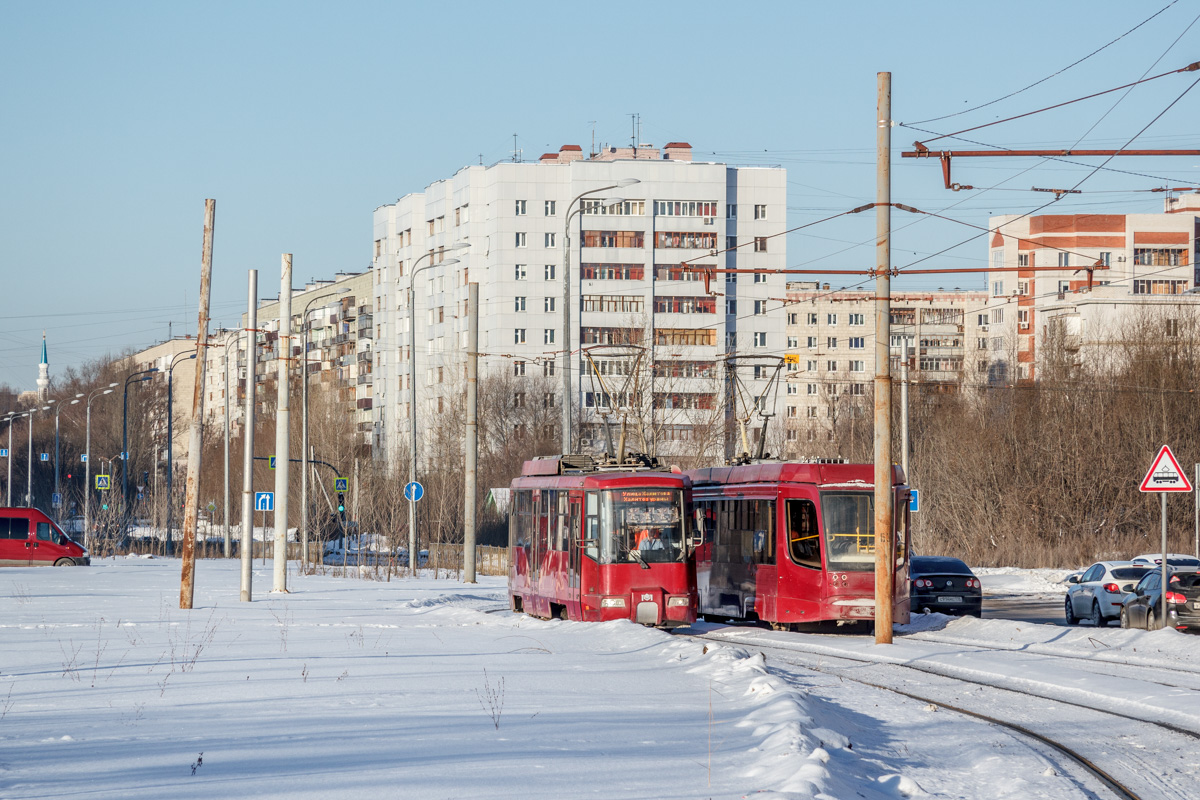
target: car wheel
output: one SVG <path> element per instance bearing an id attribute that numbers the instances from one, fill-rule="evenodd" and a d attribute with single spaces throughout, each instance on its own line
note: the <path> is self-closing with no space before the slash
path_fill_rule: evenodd
<path id="1" fill-rule="evenodd" d="M 1068 626 L 1073 626 L 1078 623 L 1078 619 L 1075 614 L 1073 609 L 1071 596 L 1067 596 L 1065 603 L 1065 621 Z"/>
<path id="2" fill-rule="evenodd" d="M 1146 618 L 1146 630 L 1157 630 L 1156 616 L 1154 610 L 1148 608 Z"/>
<path id="3" fill-rule="evenodd" d="M 1102 613 L 1098 602 L 1094 601 L 1092 609 L 1092 613 L 1090 618 L 1094 626 L 1098 628 L 1107 627 L 1107 620 Z"/>
<path id="4" fill-rule="evenodd" d="M 1130 623 L 1127 609 L 1123 606 L 1120 613 L 1120 627 L 1124 629 L 1128 629 L 1130 627 Z"/>
<path id="5" fill-rule="evenodd" d="M 76 566 L 75 562 L 71 559 L 67 558 L 59 558 L 54 564 L 54 566 Z"/>

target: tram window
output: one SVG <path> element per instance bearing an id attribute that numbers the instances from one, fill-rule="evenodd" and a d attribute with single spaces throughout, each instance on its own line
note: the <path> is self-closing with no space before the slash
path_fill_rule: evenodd
<path id="1" fill-rule="evenodd" d="M 896 516 L 896 549 L 895 558 L 896 566 L 901 566 L 906 560 L 910 521 L 908 499 L 908 494 L 903 494 L 900 499 L 904 502 L 897 501 L 895 506 Z"/>
<path id="2" fill-rule="evenodd" d="M 600 533 L 598 496 L 596 492 L 587 492 L 585 496 L 585 520 L 583 537 L 585 541 L 586 552 L 589 557 L 595 560 L 599 560 L 599 545 Z"/>
<path id="3" fill-rule="evenodd" d="M 518 547 L 529 547 L 531 534 L 533 529 L 532 510 L 532 499 L 530 491 L 516 491 L 514 499 L 514 523 L 511 527 L 512 535 L 512 545 Z"/>
<path id="4" fill-rule="evenodd" d="M 873 497 L 870 492 L 826 492 L 821 495 L 823 520 L 827 546 L 827 566 L 829 570 L 870 572 L 874 570 L 875 555 Z"/>
<path id="5" fill-rule="evenodd" d="M 818 524 L 815 506 L 811 501 L 802 499 L 788 499 L 786 504 L 787 514 L 788 549 L 792 561 L 801 566 L 819 569 L 821 565 Z"/>
<path id="6" fill-rule="evenodd" d="M 565 552 L 568 548 L 569 533 L 568 502 L 568 493 L 565 491 L 556 492 L 557 498 L 557 519 L 554 527 L 555 533 L 555 538 L 554 549 Z"/>
<path id="7" fill-rule="evenodd" d="M 536 540 L 538 552 L 545 552 L 549 546 L 549 526 L 548 503 L 550 491 L 542 490 L 537 501 L 535 525 L 536 523 Z"/>
<path id="8" fill-rule="evenodd" d="M 753 502 L 754 508 L 754 554 L 756 563 L 773 565 L 776 561 L 775 550 L 775 502 L 768 500 L 758 500 Z"/>

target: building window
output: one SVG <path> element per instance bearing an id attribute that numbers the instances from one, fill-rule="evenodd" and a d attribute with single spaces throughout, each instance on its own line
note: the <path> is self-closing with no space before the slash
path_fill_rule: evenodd
<path id="1" fill-rule="evenodd" d="M 544 216 L 556 216 L 556 200 L 546 200 L 544 206 Z"/>
<path id="2" fill-rule="evenodd" d="M 865 383 L 853 383 L 849 385 L 850 394 L 860 396 L 865 395 Z"/>
<path id="3" fill-rule="evenodd" d="M 526 329 L 514 329 L 514 344 L 524 344 L 526 341 Z"/>
<path id="4" fill-rule="evenodd" d="M 817 346 L 817 337 L 813 336 L 809 336 L 807 339 L 807 343 L 806 345 L 808 349 L 815 349 Z"/>
<path id="5" fill-rule="evenodd" d="M 834 359 L 827 362 L 827 372 L 837 372 L 837 363 Z"/>
<path id="6" fill-rule="evenodd" d="M 787 395 L 794 395 L 798 394 L 798 385 L 790 381 L 787 385 Z"/>
<path id="7" fill-rule="evenodd" d="M 827 337 L 827 349 L 837 349 L 838 340 L 837 337 Z"/>
<path id="8" fill-rule="evenodd" d="M 717 247 L 717 234 L 712 232 L 670 231 L 657 231 L 655 235 L 655 248 L 709 249 Z"/>
<path id="9" fill-rule="evenodd" d="M 992 313 L 992 319 L 993 323 L 998 325 L 1003 324 L 1004 313 L 1004 309 L 994 309 Z"/>
<path id="10" fill-rule="evenodd" d="M 1188 285 L 1188 280 L 1144 280 L 1140 279 L 1134 281 L 1134 295 L 1167 295 L 1180 294 L 1186 290 Z"/>
<path id="11" fill-rule="evenodd" d="M 1029 328 L 1029 309 L 1018 309 L 1017 314 L 1018 327 L 1024 329 Z"/>
<path id="12" fill-rule="evenodd" d="M 1057 255 L 1058 267 L 1069 267 L 1070 265 L 1069 253 L 1065 252 L 1058 252 Z"/>
<path id="13" fill-rule="evenodd" d="M 1111 252 L 1101 252 L 1098 259 L 1100 264 L 1105 267 L 1111 267 Z"/>
<path id="14" fill-rule="evenodd" d="M 592 280 L 642 280 L 644 276 L 644 267 L 640 265 L 626 264 L 592 263 L 585 263 L 580 266 L 580 278 Z"/>
<path id="15" fill-rule="evenodd" d="M 737 311 L 736 299 L 730 298 L 726 300 L 726 315 L 736 315 Z"/>
<path id="16" fill-rule="evenodd" d="M 848 345 L 850 349 L 865 349 L 865 337 L 850 337 L 848 341 Z"/>
<path id="17" fill-rule="evenodd" d="M 527 200 L 515 200 L 515 216 L 522 216 L 526 215 L 527 211 Z"/>
<path id="18" fill-rule="evenodd" d="M 806 369 L 813 372 L 817 371 L 818 367 L 818 361 L 810 359 L 811 360 L 807 360 Z"/>
<path id="19" fill-rule="evenodd" d="M 544 297 L 544 311 L 548 313 L 550 312 L 554 312 L 556 307 L 556 297 Z"/>
<path id="20" fill-rule="evenodd" d="M 864 372 L 864 361 L 860 360 L 851 360 L 849 363 L 849 372 Z"/>
<path id="21" fill-rule="evenodd" d="M 1027 296 L 1029 293 L 1029 283 L 1026 279 L 1026 281 L 1018 281 L 1017 288 L 1017 292 L 1019 296 Z"/>
<path id="22" fill-rule="evenodd" d="M 526 311 L 526 297 L 522 296 L 516 296 L 515 299 L 515 312 L 522 312 Z"/>
<path id="23" fill-rule="evenodd" d="M 848 324 L 852 326 L 860 326 L 864 325 L 864 315 L 860 313 L 853 313 L 848 315 Z"/>
<path id="24" fill-rule="evenodd" d="M 767 301 L 763 300 L 754 300 L 753 310 L 754 315 L 765 315 L 767 312 Z"/>
<path id="25" fill-rule="evenodd" d="M 514 371 L 513 373 L 515 377 L 523 377 L 526 373 L 526 361 L 514 361 L 513 366 Z"/>
<path id="26" fill-rule="evenodd" d="M 728 250 L 735 250 L 737 247 L 737 240 L 736 236 L 725 236 L 725 248 Z"/>
<path id="27" fill-rule="evenodd" d="M 755 332 L 753 335 L 753 340 L 754 346 L 763 348 L 767 347 L 767 332 Z"/>
<path id="28" fill-rule="evenodd" d="M 786 319 L 788 325 L 794 325 L 798 324 L 798 314 L 794 313 L 788 313 Z"/>
<path id="29" fill-rule="evenodd" d="M 806 386 L 806 393 L 809 395 L 816 395 L 818 392 L 818 385 L 815 383 L 807 383 Z"/>
<path id="30" fill-rule="evenodd" d="M 735 219 L 737 216 L 737 208 L 736 204 L 727 204 L 727 218 L 731 219 Z"/>
<path id="31" fill-rule="evenodd" d="M 544 344 L 553 344 L 555 341 L 555 329 L 544 329 Z"/>
<path id="32" fill-rule="evenodd" d="M 521 281 L 526 280 L 527 274 L 526 265 L 522 264 L 516 264 L 514 268 L 514 280 Z"/>
<path id="33" fill-rule="evenodd" d="M 806 316 L 806 323 L 809 325 L 814 325 L 818 324 L 818 317 L 817 313 L 813 312 L 809 312 Z"/>
<path id="34" fill-rule="evenodd" d="M 1018 267 L 1029 267 L 1029 254 L 1018 254 Z"/>
<path id="35" fill-rule="evenodd" d="M 542 363 L 543 371 L 543 376 L 547 376 L 547 377 L 555 375 L 555 361 L 545 361 Z"/>
<path id="36" fill-rule="evenodd" d="M 644 248 L 644 231 L 623 231 L 583 230 L 582 247 Z"/>
<path id="37" fill-rule="evenodd" d="M 1165 249 L 1157 248 L 1134 248 L 1134 264 L 1145 266 L 1183 266 L 1189 263 L 1187 250 L 1174 248 Z"/>
<path id="38" fill-rule="evenodd" d="M 549 265 L 545 265 L 544 270 L 544 280 L 556 280 L 556 265 L 551 264 Z"/>
<path id="39" fill-rule="evenodd" d="M 979 314 L 977 324 L 980 326 L 987 326 L 989 323 L 989 314 Z"/>
<path id="40" fill-rule="evenodd" d="M 718 204 L 714 202 L 680 201 L 655 201 L 654 210 L 656 215 L 663 216 L 713 217 L 717 215 Z"/>
<path id="41" fill-rule="evenodd" d="M 767 237 L 754 237 L 754 252 L 767 252 Z"/>
<path id="42" fill-rule="evenodd" d="M 806 416 L 809 418 L 817 418 L 817 408 L 814 406 L 807 406 L 806 409 Z"/>
<path id="43" fill-rule="evenodd" d="M 768 278 L 767 274 L 758 272 L 753 273 L 753 283 L 766 283 Z"/>
<path id="44" fill-rule="evenodd" d="M 548 232 L 544 234 L 544 246 L 547 248 L 552 248 L 556 247 L 556 234 L 552 232 Z"/>
<path id="45" fill-rule="evenodd" d="M 754 205 L 754 220 L 767 220 L 767 206 L 765 205 Z"/>
<path id="46" fill-rule="evenodd" d="M 527 234 L 524 232 L 516 232 L 515 235 L 515 247 L 520 248 L 525 248 L 527 245 Z"/>
<path id="47" fill-rule="evenodd" d="M 1003 281 L 994 281 L 993 284 L 993 296 L 1004 296 L 1004 286 Z"/>
<path id="48" fill-rule="evenodd" d="M 790 349 L 798 348 L 798 337 L 789 336 L 786 338 L 787 346 Z"/>
<path id="49" fill-rule="evenodd" d="M 837 313 L 832 313 L 827 315 L 827 325 L 837 325 Z"/>
<path id="50" fill-rule="evenodd" d="M 585 215 L 631 215 L 642 216 L 645 212 L 645 201 L 624 201 L 615 203 L 610 201 L 592 199 L 583 201 L 581 205 L 581 213 Z"/>

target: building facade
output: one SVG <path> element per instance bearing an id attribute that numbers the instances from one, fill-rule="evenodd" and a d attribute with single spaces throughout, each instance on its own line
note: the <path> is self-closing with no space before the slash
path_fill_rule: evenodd
<path id="1" fill-rule="evenodd" d="M 873 291 L 830 290 L 830 285 L 804 281 L 788 283 L 787 344 L 792 363 L 788 364 L 784 410 L 785 456 L 837 455 L 826 449 L 854 426 L 873 426 L 873 386 L 875 367 L 875 297 Z M 893 381 L 900 380 L 902 364 L 907 363 L 909 383 L 947 392 L 986 381 L 989 362 L 989 325 L 985 309 L 990 299 L 986 291 L 952 290 L 891 293 L 889 354 Z"/>
<path id="2" fill-rule="evenodd" d="M 586 156 L 578 146 L 567 145 L 535 162 L 471 166 L 374 211 L 374 240 L 374 444 L 377 457 L 391 458 L 408 447 L 409 413 L 415 409 L 424 431 L 455 406 L 465 368 L 467 283 L 479 283 L 481 374 L 513 382 L 511 404 L 536 403 L 561 409 L 563 365 L 569 363 L 578 450 L 594 452 L 602 449 L 601 419 L 627 413 L 656 453 L 694 452 L 698 438 L 726 439 L 724 356 L 734 353 L 784 353 L 783 275 L 715 273 L 708 282 L 687 266 L 733 269 L 780 270 L 785 266 L 786 174 L 782 168 L 744 168 L 692 160 L 690 145 L 672 142 L 663 148 L 611 148 Z M 514 422 L 512 437 L 557 434 L 557 421 L 543 423 L 554 431 L 527 432 Z M 564 303 L 570 303 L 570 329 L 564 333 Z M 564 272 L 569 269 L 569 287 L 564 297 Z M 416 356 L 415 382 L 408 378 Z"/>
<path id="3" fill-rule="evenodd" d="M 989 299 L 991 376 L 994 381 L 1037 381 L 1051 342 L 1060 356 L 1059 345 L 1073 363 L 1082 363 L 1090 350 L 1097 357 L 1124 323 L 1152 307 L 1168 313 L 1171 308 L 1194 308 L 1197 295 L 1188 293 L 1197 285 L 1197 230 L 1200 225 L 1200 193 L 1167 198 L 1165 214 L 1092 214 L 992 217 L 990 250 Z"/>

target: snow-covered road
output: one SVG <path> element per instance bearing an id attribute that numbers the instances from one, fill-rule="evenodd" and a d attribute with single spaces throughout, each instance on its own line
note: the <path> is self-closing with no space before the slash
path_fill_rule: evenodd
<path id="1" fill-rule="evenodd" d="M 125 558 L 99 561 L 90 569 L 0 569 L 0 798 L 421 797 L 786 798 L 1081 798 L 1093 796 L 1043 748 L 978 720 L 846 680 L 856 674 L 903 681 L 905 687 L 994 708 L 1001 691 L 960 682 L 963 677 L 1042 692 L 1027 710 L 1065 732 L 1107 727 L 1106 759 L 1152 777 L 1143 788 L 1175 794 L 1195 785 L 1200 762 L 1194 739 L 1177 734 L 1121 738 L 1107 709 L 1200 731 L 1199 638 L 1176 633 L 1058 628 L 992 620 L 921 618 L 882 648 L 871 637 L 776 634 L 750 629 L 723 629 L 738 641 L 719 644 L 618 623 L 546 622 L 492 610 L 504 604 L 503 580 L 488 578 L 473 586 L 431 578 L 378 581 L 292 575 L 290 595 L 259 594 L 253 604 L 239 603 L 237 562 L 202 561 L 198 567 L 195 611 L 177 609 L 179 561 Z M 796 662 L 808 657 L 848 671 L 842 677 L 786 663 L 789 646 Z M 271 566 L 257 566 L 256 587 L 265 593 Z M 935 667 L 939 677 L 904 669 L 905 663 Z"/>

